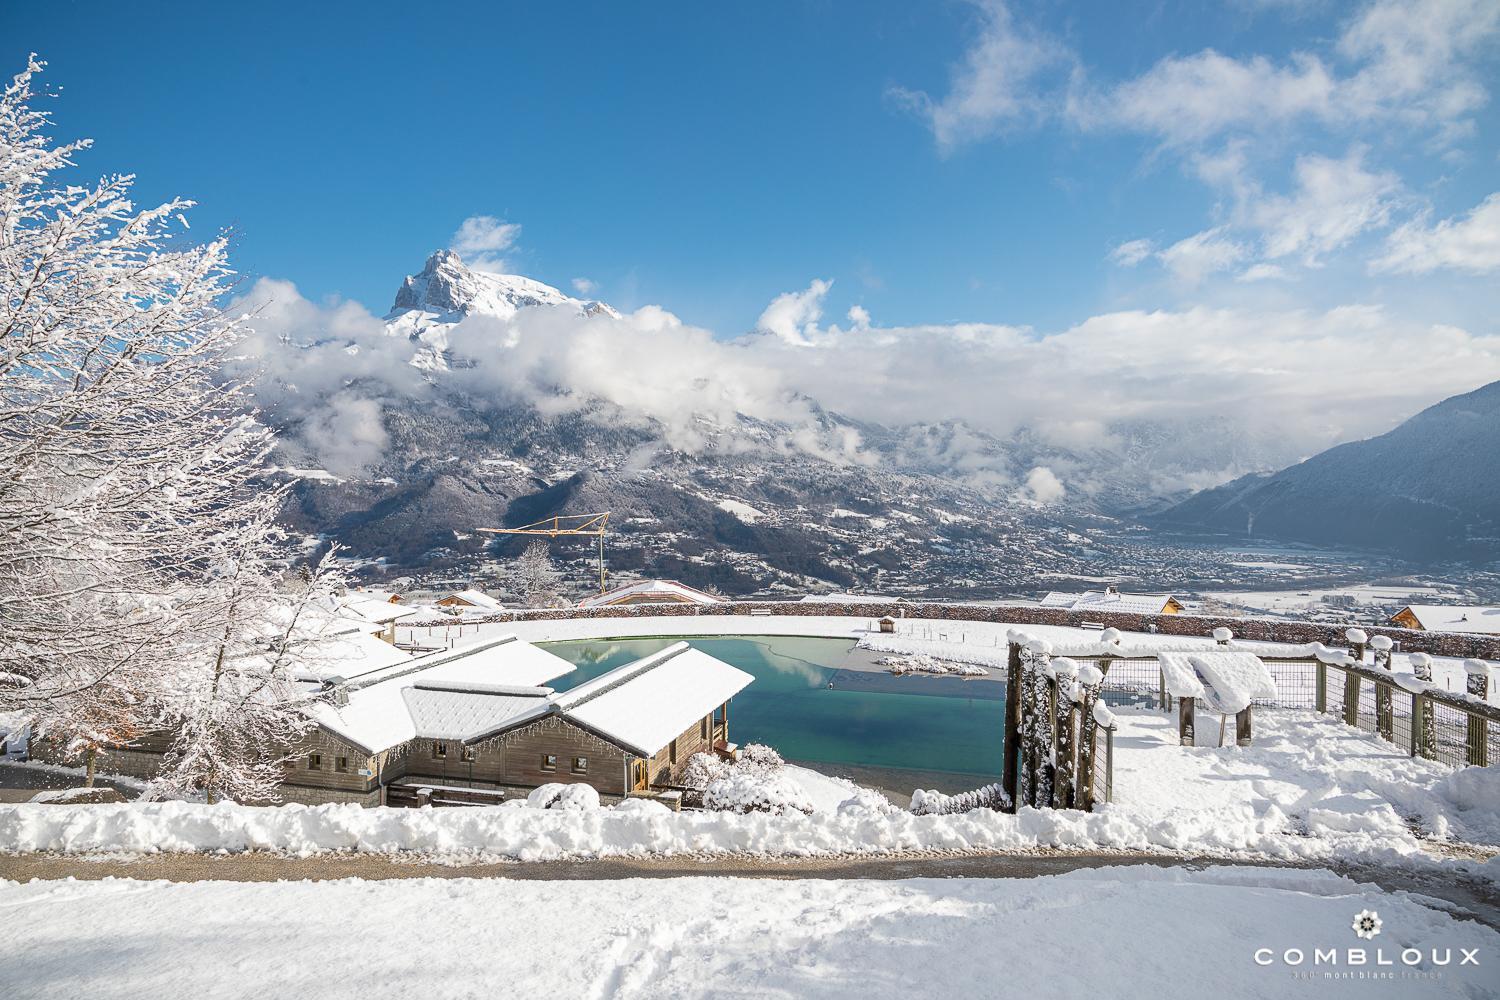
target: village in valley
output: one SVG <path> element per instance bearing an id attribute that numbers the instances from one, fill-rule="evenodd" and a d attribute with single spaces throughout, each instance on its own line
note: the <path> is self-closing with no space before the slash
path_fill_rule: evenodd
<path id="1" fill-rule="evenodd" d="M 1500 7 L 1470 0 L 1362 0 L 1354 5 L 1084 6 L 1077 14 L 998 0 L 924 6 L 862 5 L 488 7 L 15 5 L 0 12 L 12 68 L 0 96 L 0 912 L 0 998 L 751 997 L 1500 998 L 1500 194 L 1494 188 Z"/>

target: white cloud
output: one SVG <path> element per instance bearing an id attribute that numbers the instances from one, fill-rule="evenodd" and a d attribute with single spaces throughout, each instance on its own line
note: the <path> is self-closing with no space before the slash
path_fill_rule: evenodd
<path id="1" fill-rule="evenodd" d="M 900 102 L 925 118 L 941 150 L 947 151 L 965 142 L 1000 132 L 1012 126 L 1033 123 L 1050 115 L 1052 101 L 1038 81 L 1063 79 L 1075 60 L 1065 47 L 1045 34 L 1017 23 L 1004 0 L 977 0 L 980 28 L 978 35 L 961 63 L 954 68 L 948 94 L 935 100 L 925 92 L 894 88 L 890 93 Z"/>
<path id="2" fill-rule="evenodd" d="M 589 412 L 607 420 L 651 429 L 673 448 L 691 452 L 768 448 L 817 454 L 839 461 L 867 461 L 857 433 L 817 420 L 809 399 L 831 411 L 893 427 L 953 422 L 1004 438 L 1022 428 L 1044 445 L 1083 453 L 1120 446 L 1120 427 L 1145 420 L 1173 428 L 1171 455 L 1199 456 L 1196 467 L 1173 473 L 1175 483 L 1204 485 L 1244 469 L 1208 431 L 1218 421 L 1267 444 L 1260 461 L 1292 461 L 1343 440 L 1383 431 L 1403 414 L 1500 376 L 1500 338 L 1401 318 L 1365 305 L 1321 311 L 1194 308 L 1106 313 L 1046 336 L 1025 327 L 976 323 L 883 327 L 863 309 L 852 310 L 848 327 L 820 323 L 830 283 L 819 281 L 779 298 L 765 332 L 725 342 L 654 305 L 621 317 L 583 317 L 566 308 L 523 310 L 511 321 L 472 316 L 450 332 L 449 347 L 459 365 L 439 377 L 496 403 L 527 403 L 551 414 Z M 261 281 L 247 301 L 265 303 L 246 351 L 267 373 L 256 388 L 261 404 L 288 417 L 330 470 L 346 476 L 383 449 L 380 413 L 394 399 L 425 398 L 431 386 L 411 364 L 413 341 L 385 335 L 380 321 L 352 303 L 311 304 L 288 283 Z M 1002 483 L 1011 466 L 982 439 L 955 429 L 932 457 L 975 482 Z M 790 425 L 785 434 L 745 437 L 739 415 Z M 1088 493 L 1068 465 L 1049 459 L 1035 463 L 1067 483 L 1068 496 Z M 1403 358 L 1400 379 L 1389 377 L 1393 357 Z"/>
<path id="3" fill-rule="evenodd" d="M 571 280 L 571 285 L 576 292 L 581 295 L 592 295 L 598 288 L 598 284 L 594 281 L 586 277 L 576 277 Z"/>
<path id="4" fill-rule="evenodd" d="M 1450 269 L 1478 274 L 1500 270 L 1500 193 L 1494 193 L 1464 217 L 1445 219 L 1430 227 L 1425 219 L 1414 220 L 1399 227 L 1388 236 L 1384 254 L 1371 263 L 1372 270 L 1422 274 L 1439 269 Z"/>
<path id="5" fill-rule="evenodd" d="M 494 216 L 476 215 L 465 219 L 450 241 L 450 247 L 461 255 L 469 266 L 481 270 L 497 272 L 504 272 L 509 269 L 504 254 L 514 246 L 521 233 L 521 225 L 502 221 Z"/>
<path id="6" fill-rule="evenodd" d="M 1198 284 L 1212 274 L 1230 269 L 1249 255 L 1250 249 L 1230 238 L 1226 227 L 1217 227 L 1190 236 L 1157 253 L 1156 257 L 1178 279 L 1190 285 Z"/>
<path id="7" fill-rule="evenodd" d="M 1247 207 L 1248 222 L 1263 232 L 1263 254 L 1270 259 L 1299 255 L 1307 265 L 1316 265 L 1321 257 L 1340 248 L 1365 231 L 1384 227 L 1389 221 L 1394 197 L 1401 189 L 1400 179 L 1391 172 L 1370 172 L 1363 167 L 1363 151 L 1357 149 L 1341 160 L 1312 154 L 1298 157 L 1294 168 L 1295 190 L 1290 196 L 1268 196 Z"/>
<path id="8" fill-rule="evenodd" d="M 1052 503 L 1062 499 L 1067 492 L 1063 483 L 1050 467 L 1036 466 L 1028 473 L 1024 490 L 1022 496 L 1040 504 Z"/>
<path id="9" fill-rule="evenodd" d="M 1152 240 L 1143 238 L 1127 241 L 1113 248 L 1109 255 L 1110 259 L 1122 266 L 1129 267 L 1134 267 L 1155 254 L 1155 245 Z"/>
<path id="10" fill-rule="evenodd" d="M 1305 116 L 1327 116 L 1336 85 L 1320 59 L 1301 53 L 1285 64 L 1278 64 L 1261 55 L 1238 59 L 1208 49 L 1188 56 L 1164 58 L 1140 76 L 1073 104 L 1073 118 L 1086 127 L 1130 130 L 1152 134 L 1174 144 L 1201 142 L 1235 126 L 1255 130 L 1267 124 Z"/>
<path id="11" fill-rule="evenodd" d="M 757 330 L 773 334 L 788 343 L 804 346 L 810 345 L 810 338 L 822 313 L 822 300 L 832 286 L 832 282 L 815 278 L 806 290 L 798 292 L 789 292 L 779 295 L 767 306 L 756 323 Z"/>
<path id="12" fill-rule="evenodd" d="M 1270 280 L 1285 280 L 1288 276 L 1287 272 L 1278 265 L 1263 262 L 1251 266 L 1247 268 L 1237 276 L 1236 280 L 1247 283 Z"/>

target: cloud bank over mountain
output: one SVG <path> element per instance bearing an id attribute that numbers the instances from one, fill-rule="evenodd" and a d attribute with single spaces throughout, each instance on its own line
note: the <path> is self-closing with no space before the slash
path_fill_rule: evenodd
<path id="1" fill-rule="evenodd" d="M 411 336 L 400 311 L 382 320 L 356 302 L 308 302 L 291 283 L 262 279 L 236 307 L 253 315 L 248 355 L 262 371 L 257 390 L 262 405 L 306 426 L 305 440 L 335 473 L 351 473 L 375 460 L 384 444 L 378 419 L 383 406 L 429 394 L 437 386 L 492 402 L 530 405 L 547 417 L 607 406 L 611 419 L 656 428 L 665 446 L 688 453 L 749 447 L 734 431 L 741 417 L 790 425 L 777 447 L 840 462 L 869 462 L 858 429 L 824 420 L 825 411 L 889 427 L 955 422 L 1004 440 L 1021 432 L 1037 442 L 1075 452 L 1121 448 L 1122 427 L 1156 425 L 1173 430 L 1163 445 L 1194 456 L 1192 478 L 1159 484 L 1163 491 L 1208 485 L 1251 470 L 1227 457 L 1221 466 L 1203 469 L 1204 427 L 1232 426 L 1246 439 L 1274 443 L 1262 464 L 1285 464 L 1339 442 L 1382 432 L 1428 403 L 1500 376 L 1500 337 L 1403 319 L 1375 306 L 1260 311 L 1221 307 L 1103 313 L 1056 332 L 983 322 L 886 327 L 861 310 L 846 325 L 822 322 L 826 280 L 773 297 L 754 331 L 726 340 L 655 305 L 621 315 L 548 289 L 556 303 L 497 315 L 481 311 L 429 317 L 444 346 L 441 374 L 415 364 L 431 347 Z M 944 463 L 980 478 L 998 466 L 983 455 L 990 442 L 946 437 Z M 1059 499 L 1069 487 L 1066 467 L 1022 485 L 1039 500 Z"/>

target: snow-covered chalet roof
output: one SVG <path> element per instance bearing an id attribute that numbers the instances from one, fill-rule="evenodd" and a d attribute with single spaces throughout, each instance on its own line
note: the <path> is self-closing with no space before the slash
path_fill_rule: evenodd
<path id="1" fill-rule="evenodd" d="M 502 607 L 502 603 L 481 591 L 473 589 L 466 589 L 444 595 L 439 599 L 439 603 L 449 600 L 459 601 L 476 607 L 499 611 Z"/>
<path id="2" fill-rule="evenodd" d="M 1110 589 L 1102 591 L 1087 591 L 1080 593 L 1050 592 L 1039 602 L 1040 606 L 1082 611 L 1117 612 L 1144 614 L 1161 614 L 1169 603 L 1179 603 L 1172 594 L 1142 594 L 1124 593 Z"/>
<path id="3" fill-rule="evenodd" d="M 1500 634 L 1500 607 L 1472 606 L 1455 606 L 1409 605 L 1403 610 L 1411 613 L 1425 630 L 1461 633 Z"/>
<path id="4" fill-rule="evenodd" d="M 648 580 L 620 587 L 599 595 L 579 601 L 579 607 L 586 608 L 613 605 L 632 598 L 643 597 L 658 599 L 662 602 L 706 604 L 721 603 L 722 599 L 672 580 Z"/>
<path id="5" fill-rule="evenodd" d="M 352 617 L 375 624 L 386 624 L 418 614 L 417 610 L 386 601 L 367 598 L 361 595 L 351 594 L 339 601 L 339 613 L 346 617 Z"/>
<path id="6" fill-rule="evenodd" d="M 415 715 L 407 700 L 407 689 L 459 692 L 474 700 L 495 697 L 494 692 L 538 687 L 573 670 L 574 665 L 510 634 L 403 660 L 353 679 L 343 686 L 348 693 L 348 705 L 319 702 L 309 707 L 309 715 L 325 729 L 375 754 L 426 734 L 418 727 L 419 718 L 444 728 L 460 717 L 458 709 L 440 710 L 441 697 L 418 696 L 419 710 Z M 475 706 L 465 719 L 483 712 L 492 724 L 497 717 L 497 706 Z M 433 738 L 455 738 L 446 728 Z"/>
<path id="7" fill-rule="evenodd" d="M 750 674 L 688 645 L 681 641 L 657 653 L 618 668 L 552 698 L 561 715 L 642 756 L 652 756 L 700 719 L 727 701 L 755 679 Z"/>

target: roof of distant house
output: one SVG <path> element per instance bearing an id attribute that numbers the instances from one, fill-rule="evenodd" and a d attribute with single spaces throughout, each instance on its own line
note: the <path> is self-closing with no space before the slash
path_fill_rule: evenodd
<path id="1" fill-rule="evenodd" d="M 339 613 L 346 616 L 352 615 L 374 624 L 386 624 L 404 618 L 419 614 L 417 610 L 386 601 L 369 598 L 362 594 L 352 593 L 339 601 Z"/>
<path id="2" fill-rule="evenodd" d="M 467 589 L 446 594 L 438 600 L 457 600 L 478 607 L 497 610 L 501 609 L 502 605 L 500 601 L 478 590 L 472 589 Z"/>
<path id="3" fill-rule="evenodd" d="M 1463 633 L 1500 634 L 1500 607 L 1485 606 L 1410 605 L 1403 609 L 1411 613 L 1425 630 Z"/>
<path id="4" fill-rule="evenodd" d="M 1160 614 L 1169 603 L 1174 603 L 1181 607 L 1181 602 L 1171 594 L 1145 594 L 1123 593 L 1111 587 L 1101 591 L 1093 590 L 1080 593 L 1050 592 L 1040 601 L 1040 606 L 1082 611 L 1109 611 L 1144 614 Z"/>
<path id="5" fill-rule="evenodd" d="M 631 598 L 641 596 L 652 598 L 659 598 L 662 602 L 708 604 L 722 603 L 722 599 L 673 580 L 646 580 L 619 587 L 604 593 L 579 601 L 579 607 L 594 607 L 607 606 Z"/>

